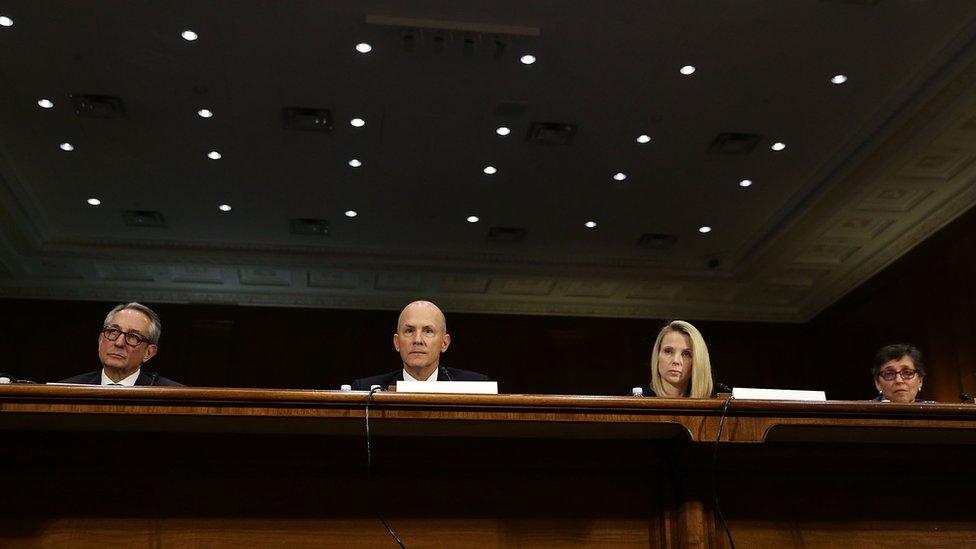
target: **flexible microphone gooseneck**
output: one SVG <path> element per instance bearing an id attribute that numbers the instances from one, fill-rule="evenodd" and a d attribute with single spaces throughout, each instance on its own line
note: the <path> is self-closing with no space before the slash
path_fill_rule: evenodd
<path id="1" fill-rule="evenodd" d="M 371 438 L 369 410 L 375 392 L 383 390 L 380 386 L 373 386 L 367 395 L 365 407 L 365 424 L 367 452 L 367 483 L 369 486 L 369 492 L 373 493 L 372 486 L 373 482 L 372 473 L 372 459 Z M 373 501 L 374 511 L 394 541 L 398 544 L 401 549 L 405 549 L 405 546 L 398 536 L 379 511 L 378 505 Z"/>
<path id="2" fill-rule="evenodd" d="M 447 368 L 445 367 L 441 367 L 440 370 L 441 376 L 442 374 L 445 379 L 446 377 L 446 381 L 453 381 L 453 380 Z"/>
<path id="3" fill-rule="evenodd" d="M 157 379 L 160 375 L 157 373 L 153 373 L 149 376 L 150 378 L 149 386 L 154 386 L 156 383 Z"/>

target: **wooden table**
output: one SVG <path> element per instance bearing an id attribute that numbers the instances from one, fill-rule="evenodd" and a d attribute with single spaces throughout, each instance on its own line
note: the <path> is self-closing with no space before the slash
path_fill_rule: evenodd
<path id="1" fill-rule="evenodd" d="M 365 393 L 326 391 L 186 388 L 118 388 L 0 385 L 0 463 L 4 497 L 0 506 L 0 544 L 6 546 L 273 547 L 396 547 L 377 517 L 383 515 L 408 547 L 588 547 L 728 546 L 714 508 L 716 495 L 738 547 L 945 546 L 976 546 L 976 474 L 976 405 L 730 401 L 723 419 L 724 400 L 538 395 L 462 395 L 376 394 L 370 406 L 372 473 L 366 472 Z"/>

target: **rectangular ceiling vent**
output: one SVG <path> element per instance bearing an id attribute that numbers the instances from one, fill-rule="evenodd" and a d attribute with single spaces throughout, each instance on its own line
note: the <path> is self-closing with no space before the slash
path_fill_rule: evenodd
<path id="1" fill-rule="evenodd" d="M 333 119 L 331 111 L 327 109 L 306 108 L 296 107 L 283 108 L 282 114 L 283 118 L 283 125 L 285 129 L 300 131 L 330 131 L 333 126 Z"/>
<path id="2" fill-rule="evenodd" d="M 481 52 L 495 59 L 505 58 L 509 53 L 523 50 L 526 42 L 541 35 L 539 27 L 500 24 L 476 21 L 465 21 L 374 15 L 366 15 L 366 24 L 389 27 L 397 33 L 403 50 L 408 53 L 419 51 L 428 51 L 438 54 L 446 52 L 458 52 L 462 55 L 472 57 Z"/>
<path id="3" fill-rule="evenodd" d="M 524 240 L 527 234 L 527 230 L 524 228 L 502 227 L 491 227 L 488 233 L 487 240 L 492 242 L 509 243 L 520 242 Z"/>
<path id="4" fill-rule="evenodd" d="M 322 219 L 300 218 L 295 218 L 290 220 L 291 234 L 306 235 L 329 236 L 329 224 L 327 220 Z"/>
<path id="5" fill-rule="evenodd" d="M 88 94 L 69 94 L 76 115 L 80 117 L 109 119 L 126 118 L 126 113 L 124 104 L 121 98 L 112 96 Z"/>
<path id="6" fill-rule="evenodd" d="M 166 223 L 164 215 L 160 212 L 156 211 L 140 210 L 129 210 L 123 212 L 123 218 L 125 225 L 135 227 L 166 227 Z"/>
<path id="7" fill-rule="evenodd" d="M 677 240 L 677 236 L 668 234 L 658 233 L 644 233 L 640 238 L 638 243 L 640 247 L 659 250 L 669 250 L 673 248 Z"/>
<path id="8" fill-rule="evenodd" d="M 761 135 L 743 133 L 725 132 L 717 135 L 707 150 L 711 153 L 734 155 L 743 155 L 751 153 L 761 139 Z"/>
<path id="9" fill-rule="evenodd" d="M 525 141 L 546 145 L 567 145 L 571 144 L 577 130 L 577 126 L 572 124 L 553 122 L 533 122 L 530 127 Z"/>

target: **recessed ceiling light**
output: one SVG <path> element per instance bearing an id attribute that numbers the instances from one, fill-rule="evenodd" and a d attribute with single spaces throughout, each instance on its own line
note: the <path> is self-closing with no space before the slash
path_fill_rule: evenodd
<path id="1" fill-rule="evenodd" d="M 358 127 L 363 127 L 366 123 L 364 119 L 360 118 L 354 118 L 350 120 L 350 124 L 355 127 L 360 128 Z"/>
<path id="2" fill-rule="evenodd" d="M 502 127 L 499 127 L 495 130 L 498 135 L 502 136 L 506 136 L 510 134 L 511 132 L 510 128 L 504 126 L 500 126 Z"/>
<path id="3" fill-rule="evenodd" d="M 530 54 L 528 54 L 521 56 L 520 61 L 520 62 L 526 65 L 530 65 L 536 62 L 536 60 L 537 60 L 535 56 Z"/>
<path id="4" fill-rule="evenodd" d="M 841 74 L 837 74 L 830 79 L 830 82 L 837 85 L 845 83 L 848 79 L 849 78 L 845 75 Z"/>
<path id="5" fill-rule="evenodd" d="M 584 226 L 591 229 L 596 227 L 597 225 L 598 224 L 594 221 L 588 221 L 584 223 Z"/>
<path id="6" fill-rule="evenodd" d="M 10 18 L 6 16 L 0 16 L 0 26 L 7 27 L 9 27 L 13 25 L 13 20 Z"/>
<path id="7" fill-rule="evenodd" d="M 785 149 L 786 147 L 785 143 L 779 142 L 775 142 L 770 148 L 774 151 L 781 151 Z"/>
<path id="8" fill-rule="evenodd" d="M 87 199 L 87 203 L 92 206 L 98 206 L 102 203 L 100 199 L 94 197 Z"/>
<path id="9" fill-rule="evenodd" d="M 712 231 L 712 228 L 709 226 L 703 226 L 699 227 L 698 231 L 703 234 L 706 234 Z"/>
<path id="10" fill-rule="evenodd" d="M 228 212 L 232 210 L 231 206 L 227 204 L 222 204 L 218 206 L 218 209 L 222 212 Z"/>
<path id="11" fill-rule="evenodd" d="M 650 136 L 645 134 L 641 134 L 643 135 L 639 135 L 636 139 L 637 143 L 644 144 L 649 143 L 651 140 Z"/>
<path id="12" fill-rule="evenodd" d="M 368 53 L 372 51 L 372 47 L 370 44 L 363 42 L 365 43 L 360 43 L 355 46 L 356 51 L 363 54 Z"/>
<path id="13" fill-rule="evenodd" d="M 348 161 L 348 165 L 354 168 L 357 168 L 362 166 L 362 162 L 359 160 L 354 158 Z"/>
<path id="14" fill-rule="evenodd" d="M 214 116 L 214 114 L 211 110 L 207 109 L 204 108 L 197 111 L 197 113 L 200 117 L 205 118 L 210 118 Z"/>
<path id="15" fill-rule="evenodd" d="M 687 76 L 693 74 L 696 70 L 697 69 L 693 66 L 691 65 L 687 65 L 682 67 L 679 71 L 682 75 L 686 75 Z"/>
<path id="16" fill-rule="evenodd" d="M 66 142 L 59 144 L 60 149 L 67 152 L 73 151 L 75 147 L 70 143 Z"/>
<path id="17" fill-rule="evenodd" d="M 490 166 L 486 166 L 483 170 L 484 173 L 488 175 L 493 175 L 497 173 L 497 169 L 495 167 L 488 165 Z"/>
<path id="18" fill-rule="evenodd" d="M 738 184 L 739 186 L 744 188 L 747 187 L 751 186 L 753 183 L 751 180 L 747 179 L 742 179 Z"/>
<path id="19" fill-rule="evenodd" d="M 476 223 L 480 220 L 478 216 L 473 215 L 466 217 L 467 222 L 472 223 Z"/>
<path id="20" fill-rule="evenodd" d="M 621 172 L 617 172 L 612 176 L 614 180 L 619 181 L 624 181 L 627 177 L 627 175 Z"/>
<path id="21" fill-rule="evenodd" d="M 211 151 L 207 153 L 207 157 L 213 160 L 218 160 L 222 158 L 222 155 L 217 151 Z"/>
<path id="22" fill-rule="evenodd" d="M 344 216 L 351 218 L 358 216 L 358 212 L 354 210 L 348 210 L 344 212 Z"/>
<path id="23" fill-rule="evenodd" d="M 195 32 L 191 30 L 186 30 L 181 33 L 182 38 L 183 38 L 188 41 L 193 41 L 197 40 L 198 36 L 199 35 Z"/>
<path id="24" fill-rule="evenodd" d="M 44 98 L 45 99 L 40 99 L 37 103 L 41 108 L 48 109 L 53 108 L 54 104 L 53 102 L 48 99 Z"/>

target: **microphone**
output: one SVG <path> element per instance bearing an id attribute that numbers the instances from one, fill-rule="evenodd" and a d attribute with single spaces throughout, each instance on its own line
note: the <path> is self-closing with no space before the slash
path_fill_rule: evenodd
<path id="1" fill-rule="evenodd" d="M 150 381 L 149 386 L 154 386 L 156 382 L 159 375 L 158 373 L 152 373 L 150 376 Z"/>
<path id="2" fill-rule="evenodd" d="M 970 403 L 974 403 L 974 397 L 965 392 L 963 392 L 959 394 L 960 401 Z"/>
<path id="3" fill-rule="evenodd" d="M 35 384 L 35 382 L 31 380 L 22 379 L 18 379 L 15 375 L 7 373 L 0 373 L 0 384 Z"/>
<path id="4" fill-rule="evenodd" d="M 720 382 L 716 382 L 715 387 L 716 393 L 732 393 L 734 389 L 728 385 Z"/>
<path id="5" fill-rule="evenodd" d="M 440 367 L 439 371 L 440 371 L 441 376 L 442 374 L 445 379 L 446 377 L 446 381 L 453 381 L 447 368 L 445 367 Z"/>

